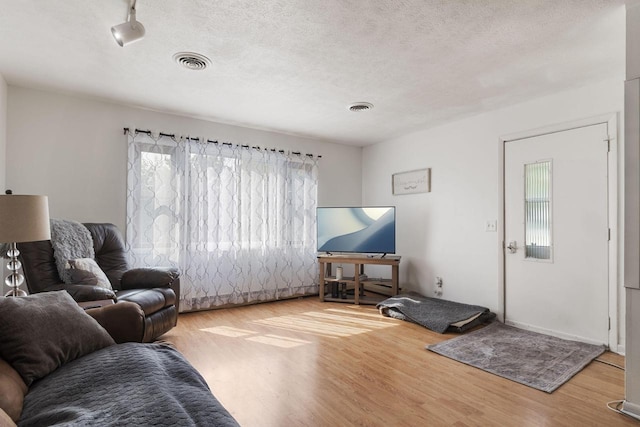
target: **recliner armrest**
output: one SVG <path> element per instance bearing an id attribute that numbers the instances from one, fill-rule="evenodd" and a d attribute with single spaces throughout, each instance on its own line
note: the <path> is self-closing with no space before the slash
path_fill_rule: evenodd
<path id="1" fill-rule="evenodd" d="M 157 268 L 137 268 L 126 271 L 122 276 L 121 281 L 121 289 L 137 289 L 141 288 L 145 289 L 154 288 L 166 288 L 171 287 L 179 278 L 180 274 L 178 269 L 174 268 Z"/>
<path id="2" fill-rule="evenodd" d="M 116 300 L 116 294 L 111 290 L 95 285 L 81 285 L 60 283 L 60 284 L 49 286 L 42 290 L 47 292 L 52 291 L 64 290 L 68 292 L 76 302 L 93 301 L 111 299 Z"/>
<path id="3" fill-rule="evenodd" d="M 133 342 L 143 342 L 145 320 L 145 316 L 140 306 L 132 302 L 123 301 L 115 304 L 109 305 L 103 307 L 87 309 L 86 313 L 92 317 L 109 333 L 116 343 Z"/>

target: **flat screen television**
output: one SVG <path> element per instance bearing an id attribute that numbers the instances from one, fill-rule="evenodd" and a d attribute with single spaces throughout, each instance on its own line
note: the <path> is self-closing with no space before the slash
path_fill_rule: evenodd
<path id="1" fill-rule="evenodd" d="M 317 207 L 317 252 L 370 253 L 395 254 L 395 207 Z"/>

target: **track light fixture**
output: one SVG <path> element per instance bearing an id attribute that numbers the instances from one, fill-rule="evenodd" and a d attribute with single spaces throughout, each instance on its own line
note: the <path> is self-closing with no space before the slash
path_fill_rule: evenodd
<path id="1" fill-rule="evenodd" d="M 111 29 L 112 34 L 117 43 L 122 47 L 139 40 L 143 38 L 145 34 L 145 29 L 143 25 L 136 20 L 136 0 L 133 0 L 130 7 L 127 22 L 114 26 Z"/>

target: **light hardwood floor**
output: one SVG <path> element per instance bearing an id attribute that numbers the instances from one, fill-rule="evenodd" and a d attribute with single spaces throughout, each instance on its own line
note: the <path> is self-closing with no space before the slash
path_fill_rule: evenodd
<path id="1" fill-rule="evenodd" d="M 638 422 L 607 409 L 606 402 L 624 398 L 624 372 L 614 367 L 594 361 L 552 394 L 547 394 L 454 361 L 426 350 L 426 345 L 452 338 L 455 334 L 437 334 L 417 325 L 380 316 L 374 307 L 335 303 L 320 303 L 315 297 L 180 315 L 178 326 L 162 337 L 174 344 L 204 376 L 214 394 L 243 427 L 297 426 L 637 426 Z M 624 357 L 606 352 L 601 358 L 624 366 Z"/>

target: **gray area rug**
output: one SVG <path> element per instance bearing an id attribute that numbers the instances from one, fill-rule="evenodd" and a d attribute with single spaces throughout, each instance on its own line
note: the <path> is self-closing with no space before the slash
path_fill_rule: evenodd
<path id="1" fill-rule="evenodd" d="M 488 309 L 484 307 L 459 303 L 435 298 L 426 297 L 416 293 L 408 293 L 391 297 L 377 304 L 377 307 L 382 315 L 395 318 L 402 320 L 407 320 L 419 324 L 439 333 L 444 333 L 452 323 L 456 323 L 470 318 L 478 314 L 485 314 L 478 322 L 468 326 L 473 326 L 491 319 L 496 316 L 494 313 L 490 313 Z"/>
<path id="2" fill-rule="evenodd" d="M 545 392 L 551 393 L 581 370 L 594 359 L 605 351 L 605 347 L 562 339 L 509 326 L 495 322 L 483 328 L 453 339 L 436 344 L 427 346 L 429 350 L 458 361 Z"/>

